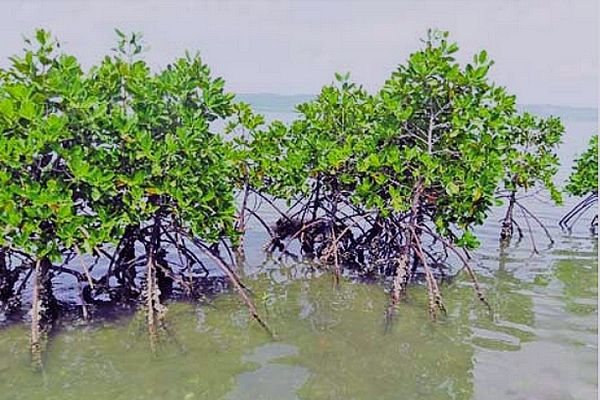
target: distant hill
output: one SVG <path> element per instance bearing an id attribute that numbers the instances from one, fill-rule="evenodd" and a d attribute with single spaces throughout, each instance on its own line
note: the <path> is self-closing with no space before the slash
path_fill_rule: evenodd
<path id="1" fill-rule="evenodd" d="M 313 99 L 315 95 L 302 94 L 292 95 L 284 95 L 265 93 L 247 93 L 245 94 L 237 94 L 236 99 L 243 102 L 249 103 L 256 111 L 263 112 L 293 112 L 296 105 Z"/>
<path id="2" fill-rule="evenodd" d="M 578 120 L 597 120 L 598 116 L 598 109 L 590 107 L 578 107 L 562 106 L 539 104 L 518 105 L 520 110 L 525 110 L 533 114 L 545 117 L 550 116 L 556 116 L 563 119 Z"/>
<path id="3" fill-rule="evenodd" d="M 285 95 L 266 93 L 246 93 L 236 95 L 237 100 L 249 103 L 256 111 L 263 112 L 285 113 L 294 111 L 296 105 L 313 99 L 316 95 L 307 94 Z M 597 108 L 589 107 L 574 107 L 538 104 L 527 104 L 518 106 L 521 111 L 528 111 L 536 115 L 547 117 L 552 115 L 571 120 L 597 120 L 598 116 L 598 112 Z"/>

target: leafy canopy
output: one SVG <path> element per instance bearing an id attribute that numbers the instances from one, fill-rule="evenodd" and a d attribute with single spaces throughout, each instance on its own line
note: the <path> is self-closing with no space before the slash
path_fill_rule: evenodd
<path id="1" fill-rule="evenodd" d="M 123 226 L 144 223 L 156 213 L 185 221 L 195 235 L 214 242 L 222 235 L 231 234 L 234 209 L 233 199 L 232 166 L 229 155 L 229 148 L 220 136 L 211 131 L 211 122 L 228 117 L 233 111 L 233 95 L 224 92 L 224 81 L 220 78 L 211 78 L 209 67 L 198 56 L 188 54 L 154 74 L 145 62 L 134 58 L 143 50 L 134 35 L 130 40 L 122 36 L 117 55 L 104 59 L 100 65 L 91 71 L 89 89 L 101 110 L 94 121 L 95 140 L 100 144 L 81 149 L 80 160 L 95 160 L 98 170 L 107 171 L 114 176 L 110 187 L 99 187 L 100 182 L 95 180 L 84 172 L 77 176 L 92 186 L 93 200 L 112 221 L 119 221 Z M 129 53 L 123 42 L 130 43 L 134 53 Z"/>
<path id="2" fill-rule="evenodd" d="M 564 132 L 564 128 L 559 118 L 551 117 L 544 119 L 526 112 L 516 116 L 509 125 L 509 129 L 512 145 L 508 150 L 505 164 L 506 174 L 504 182 L 504 188 L 515 193 L 520 189 L 528 190 L 540 185 L 548 191 L 553 201 L 558 204 L 562 204 L 562 195 L 552 180 L 558 171 L 559 159 L 556 152 Z"/>
<path id="3" fill-rule="evenodd" d="M 233 165 L 230 146 L 210 128 L 212 122 L 233 115 L 233 95 L 224 92 L 224 80 L 211 77 L 210 70 L 198 55 L 187 54 L 158 72 L 153 72 L 143 60 L 138 59 L 143 50 L 139 35 L 126 36 L 118 31 L 119 42 L 114 56 L 109 56 L 87 73 L 83 72 L 75 57 L 57 52 L 59 47 L 47 31 L 37 30 L 35 40 L 21 57 L 13 57 L 9 68 L 0 72 L 0 183 L 3 189 L 0 195 L 0 222 L 3 232 L 0 245 L 17 249 L 35 258 L 47 256 L 56 259 L 76 246 L 89 252 L 105 243 L 116 243 L 127 226 L 143 224 L 157 214 L 177 221 L 203 240 L 215 243 L 220 237 L 234 234 Z"/>
<path id="4" fill-rule="evenodd" d="M 22 57 L 12 57 L 8 69 L 0 71 L 0 184 L 3 189 L 0 193 L 0 223 L 3 233 L 0 239 L 0 245 L 21 250 L 31 256 L 57 258 L 64 249 L 87 241 L 90 232 L 98 228 L 98 219 L 86 209 L 86 199 L 73 178 L 69 165 L 77 146 L 87 140 L 85 130 L 81 128 L 79 118 L 89 104 L 83 101 L 84 75 L 74 56 L 56 54 L 58 45 L 46 31 L 38 30 L 34 42 L 26 41 L 29 46 Z"/>
<path id="5" fill-rule="evenodd" d="M 576 196 L 582 196 L 595 193 L 598 193 L 598 135 L 594 135 L 590 140 L 586 151 L 577 159 L 565 190 L 568 192 Z"/>

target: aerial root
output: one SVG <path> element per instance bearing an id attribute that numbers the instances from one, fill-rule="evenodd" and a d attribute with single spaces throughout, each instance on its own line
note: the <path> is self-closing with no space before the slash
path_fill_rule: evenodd
<path id="1" fill-rule="evenodd" d="M 424 229 L 422 231 L 433 237 L 437 237 L 440 241 L 458 257 L 462 263 L 464 268 L 469 276 L 476 294 L 479 299 L 488 309 L 490 313 L 492 313 L 492 309 L 490 305 L 487 301 L 482 291 L 478 280 L 475 273 L 472 268 L 465 256 L 461 253 L 450 243 L 444 238 L 431 231 L 427 226 L 420 226 Z"/>
<path id="2" fill-rule="evenodd" d="M 35 265 L 32 269 L 33 273 L 31 317 L 30 336 L 31 364 L 34 369 L 39 370 L 43 369 L 43 354 L 47 339 L 47 335 L 54 321 L 54 314 L 56 305 L 52 292 L 50 270 L 50 261 L 46 258 L 42 258 L 35 261 Z"/>
<path id="3" fill-rule="evenodd" d="M 269 335 L 274 338 L 275 334 L 274 333 L 260 316 L 253 302 L 246 292 L 246 288 L 241 282 L 239 277 L 227 264 L 223 259 L 212 251 L 208 246 L 196 239 L 190 237 L 190 238 L 199 250 L 203 252 L 207 256 L 212 259 L 215 263 L 228 278 L 233 285 L 238 294 L 247 307 L 250 314 Z"/>
<path id="4" fill-rule="evenodd" d="M 505 244 L 508 244 L 512 238 L 516 228 L 520 240 L 523 238 L 523 232 L 520 226 L 514 218 L 514 213 L 515 207 L 518 207 L 528 228 L 528 232 L 530 236 L 535 253 L 538 253 L 534 239 L 532 229 L 528 220 L 528 217 L 532 219 L 541 227 L 552 246 L 554 244 L 554 240 L 548 229 L 541 219 L 538 217 L 526 207 L 517 200 L 514 193 L 512 193 L 509 198 L 509 203 L 505 215 L 500 221 L 502 222 L 501 226 L 500 241 Z"/>
<path id="5" fill-rule="evenodd" d="M 501 227 L 500 240 L 502 242 L 509 243 L 513 235 L 514 229 L 515 221 L 513 217 L 514 212 L 514 208 L 516 201 L 515 194 L 516 193 L 512 192 L 509 198 L 509 203 L 504 217 L 501 221 L 502 223 Z"/>
<path id="6" fill-rule="evenodd" d="M 146 274 L 146 289 L 145 293 L 146 301 L 146 314 L 150 343 L 151 349 L 154 354 L 156 351 L 159 338 L 159 327 L 164 313 L 159 298 L 160 293 L 157 285 L 156 272 L 153 256 L 151 252 L 148 256 L 148 260 Z"/>
<path id="7" fill-rule="evenodd" d="M 40 263 L 42 262 L 38 259 L 35 264 L 35 268 L 33 278 L 32 301 L 31 312 L 30 342 L 31 358 L 31 362 L 34 369 L 42 369 L 43 365 L 42 358 L 42 331 L 41 322 L 42 316 L 41 316 L 43 305 L 42 307 L 41 292 L 41 268 Z"/>
<path id="8" fill-rule="evenodd" d="M 432 320 L 436 320 L 437 316 L 437 310 L 441 311 L 446 316 L 446 310 L 438 283 L 430 268 L 425 254 L 424 254 L 420 238 L 417 235 L 413 228 L 411 228 L 415 244 L 415 252 L 417 256 L 421 261 L 421 263 L 425 271 L 428 290 L 429 306 L 429 313 Z"/>
<path id="9" fill-rule="evenodd" d="M 578 218 L 596 203 L 598 198 L 598 193 L 592 193 L 573 207 L 559 222 L 559 226 L 564 230 L 571 231 Z"/>
<path id="10" fill-rule="evenodd" d="M 238 242 L 234 247 L 234 252 L 236 255 L 236 263 L 243 266 L 245 259 L 244 239 L 244 235 L 246 228 L 246 213 L 248 201 L 249 193 L 249 178 L 247 174 L 244 174 L 244 179 L 243 194 L 242 203 L 236 221 L 235 228 L 239 235 Z"/>

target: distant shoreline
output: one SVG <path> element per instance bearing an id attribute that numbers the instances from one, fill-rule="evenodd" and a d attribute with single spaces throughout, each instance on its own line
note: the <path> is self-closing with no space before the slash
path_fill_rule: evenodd
<path id="1" fill-rule="evenodd" d="M 240 101 L 248 103 L 257 111 L 262 112 L 280 112 L 285 113 L 294 111 L 296 105 L 310 100 L 316 97 L 316 95 L 304 94 L 287 95 L 267 93 L 242 93 L 235 96 Z M 521 104 L 517 106 L 520 110 L 527 111 L 537 115 L 546 117 L 551 115 L 573 120 L 598 120 L 598 109 L 593 107 L 585 107 L 565 106 L 546 104 Z"/>
<path id="2" fill-rule="evenodd" d="M 271 112 L 293 112 L 296 105 L 300 104 L 315 98 L 316 95 L 307 94 L 285 95 L 266 93 L 243 93 L 241 94 L 236 94 L 236 99 L 243 102 L 249 103 L 256 111 Z"/>

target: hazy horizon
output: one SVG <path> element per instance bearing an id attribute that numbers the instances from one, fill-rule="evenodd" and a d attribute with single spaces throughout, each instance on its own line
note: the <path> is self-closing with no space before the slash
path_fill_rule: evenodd
<path id="1" fill-rule="evenodd" d="M 228 90 L 240 93 L 269 93 L 281 95 L 317 94 L 321 86 L 332 81 L 334 72 L 351 72 L 352 79 L 370 90 L 377 88 L 398 64 L 405 61 L 409 53 L 419 48 L 428 28 L 448 30 L 461 47 L 460 62 L 468 61 L 475 52 L 485 48 L 496 63 L 491 72 L 493 80 L 509 89 L 521 104 L 543 104 L 563 106 L 598 107 L 598 3 L 593 0 L 582 0 L 575 3 L 563 1 L 482 1 L 464 0 L 448 2 L 432 1 L 279 1 L 136 1 L 120 2 L 113 0 L 99 2 L 64 0 L 6 0 L 3 5 L 5 11 L 0 18 L 0 64 L 5 65 L 9 56 L 19 52 L 23 46 L 22 35 L 31 35 L 36 26 L 48 28 L 61 40 L 64 49 L 79 57 L 84 66 L 88 66 L 109 52 L 115 41 L 114 27 L 129 31 L 142 31 L 150 49 L 144 57 L 154 66 L 164 65 L 187 49 L 200 52 L 216 74 L 225 78 Z"/>

